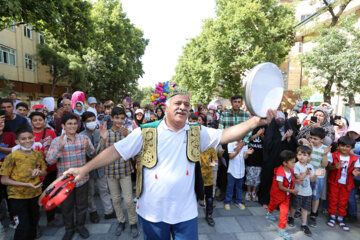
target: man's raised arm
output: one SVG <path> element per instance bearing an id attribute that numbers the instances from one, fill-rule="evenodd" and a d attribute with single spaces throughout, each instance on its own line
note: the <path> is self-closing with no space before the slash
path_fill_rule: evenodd
<path id="1" fill-rule="evenodd" d="M 71 168 L 64 172 L 63 175 L 70 174 L 74 176 L 75 177 L 74 181 L 77 182 L 84 178 L 86 174 L 93 170 L 110 164 L 114 162 L 119 159 L 120 159 L 120 155 L 113 145 L 103 151 L 93 159 L 80 168 Z"/>
<path id="2" fill-rule="evenodd" d="M 266 119 L 265 119 L 255 116 L 246 121 L 231 127 L 227 128 L 223 131 L 221 139 L 220 144 L 225 144 L 231 142 L 238 141 L 238 140 L 243 138 L 247 134 L 254 129 L 259 126 L 266 125 L 270 123 L 272 119 L 276 117 L 277 112 L 276 110 L 272 110 L 268 109 L 267 114 Z"/>

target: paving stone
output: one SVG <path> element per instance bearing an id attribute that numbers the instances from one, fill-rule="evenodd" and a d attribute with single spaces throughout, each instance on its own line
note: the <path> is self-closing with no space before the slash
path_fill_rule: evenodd
<path id="1" fill-rule="evenodd" d="M 217 217 L 216 220 L 215 229 L 217 233 L 232 233 L 243 232 L 242 228 L 240 226 L 234 217 Z"/>
<path id="2" fill-rule="evenodd" d="M 109 232 L 109 230 L 111 226 L 111 224 L 110 223 L 106 224 L 96 223 L 98 224 L 87 224 L 84 226 L 88 229 L 90 234 L 103 234 Z"/>
<path id="3" fill-rule="evenodd" d="M 209 240 L 238 240 L 238 239 L 235 234 L 223 233 L 218 233 L 209 235 L 208 234 Z"/>
<path id="4" fill-rule="evenodd" d="M 251 212 L 252 215 L 257 216 L 265 216 L 265 215 L 267 211 L 264 207 L 260 206 L 261 207 L 250 207 L 246 208 Z"/>
<path id="5" fill-rule="evenodd" d="M 207 235 L 203 234 L 199 234 L 199 240 L 209 240 L 209 237 Z"/>
<path id="6" fill-rule="evenodd" d="M 245 232 L 243 233 L 236 233 L 236 238 L 237 236 L 238 240 L 259 240 L 264 239 L 259 233 L 249 232 Z"/>
<path id="7" fill-rule="evenodd" d="M 213 227 L 209 226 L 204 218 L 198 218 L 198 230 L 199 234 L 210 234 L 215 233 L 215 227 Z M 216 225 L 218 220 L 215 220 L 215 225 Z"/>
<path id="8" fill-rule="evenodd" d="M 231 206 L 231 210 L 226 210 L 223 208 L 214 209 L 214 215 L 215 217 L 220 216 L 250 216 L 252 215 L 250 211 L 248 209 L 242 210 L 237 207 L 236 206 L 232 204 Z"/>
<path id="9" fill-rule="evenodd" d="M 263 216 L 239 216 L 235 218 L 244 231 L 245 232 L 258 232 L 275 231 L 276 229 L 276 227 L 272 224 Z"/>

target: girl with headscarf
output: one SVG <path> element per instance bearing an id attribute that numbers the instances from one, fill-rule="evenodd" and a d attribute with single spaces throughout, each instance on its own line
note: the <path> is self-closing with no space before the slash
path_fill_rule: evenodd
<path id="1" fill-rule="evenodd" d="M 287 120 L 287 125 L 288 123 L 289 129 L 291 129 L 293 132 L 293 136 L 297 136 L 300 130 L 301 125 L 299 117 L 295 116 L 297 117 L 292 117 Z"/>
<path id="2" fill-rule="evenodd" d="M 318 107 L 314 112 L 314 116 L 318 118 L 316 123 L 311 122 L 310 124 L 303 127 L 300 131 L 297 137 L 297 139 L 306 138 L 310 135 L 310 130 L 313 128 L 320 127 L 324 129 L 326 133 L 325 141 L 324 144 L 327 145 L 332 145 L 330 144 L 334 141 L 335 133 L 334 129 L 333 127 L 329 121 L 329 115 L 326 109 L 322 107 Z"/>
<path id="3" fill-rule="evenodd" d="M 277 117 L 272 120 L 266 130 L 264 135 L 263 158 L 263 164 L 261 174 L 261 179 L 260 188 L 258 193 L 259 197 L 259 203 L 263 205 L 268 205 L 270 198 L 270 192 L 274 171 L 275 168 L 281 165 L 279 158 L 280 154 L 283 150 L 288 150 L 295 151 L 297 147 L 297 141 L 293 135 L 293 131 L 289 128 L 288 124 L 285 124 L 285 115 L 280 111 L 278 111 Z"/>
<path id="4" fill-rule="evenodd" d="M 341 117 L 341 119 L 334 120 L 335 140 L 336 143 L 340 137 L 345 136 L 348 130 L 348 124 L 345 118 Z"/>
<path id="5" fill-rule="evenodd" d="M 84 92 L 80 91 L 76 91 L 72 94 L 71 99 L 72 108 L 74 111 L 76 103 L 80 101 L 80 103 L 81 101 L 83 105 L 85 101 L 85 96 Z"/>
<path id="6" fill-rule="evenodd" d="M 85 108 L 83 102 L 79 101 L 77 101 L 75 105 L 75 108 L 73 110 L 74 113 L 80 116 L 83 116 L 81 115 L 85 112 Z"/>
<path id="7" fill-rule="evenodd" d="M 155 112 L 157 120 L 159 120 L 163 119 L 163 118 L 165 115 L 163 109 L 161 107 L 157 107 Z"/>

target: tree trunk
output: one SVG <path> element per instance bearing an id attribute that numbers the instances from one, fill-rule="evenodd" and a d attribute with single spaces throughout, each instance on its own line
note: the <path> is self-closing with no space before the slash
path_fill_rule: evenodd
<path id="1" fill-rule="evenodd" d="M 54 77 L 52 83 L 50 96 L 53 97 L 54 97 L 54 89 L 55 91 L 56 84 L 58 80 L 56 77 Z"/>
<path id="2" fill-rule="evenodd" d="M 353 94 L 350 94 L 348 98 L 349 110 L 350 110 L 349 121 L 351 123 L 356 121 L 355 103 L 355 99 Z"/>
<path id="3" fill-rule="evenodd" d="M 325 86 L 324 90 L 323 95 L 324 102 L 326 102 L 330 104 L 331 104 L 331 90 L 333 83 L 333 81 L 332 80 L 328 80 L 326 85 Z"/>

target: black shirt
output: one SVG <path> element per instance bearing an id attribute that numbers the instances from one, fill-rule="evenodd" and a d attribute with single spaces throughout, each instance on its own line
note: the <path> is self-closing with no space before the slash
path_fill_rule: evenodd
<path id="1" fill-rule="evenodd" d="M 21 126 L 24 125 L 26 125 L 30 127 L 26 118 L 22 117 L 21 115 L 15 114 L 15 118 L 11 120 L 6 120 L 5 118 L 5 125 L 4 132 L 11 132 L 15 133 L 16 129 Z"/>

